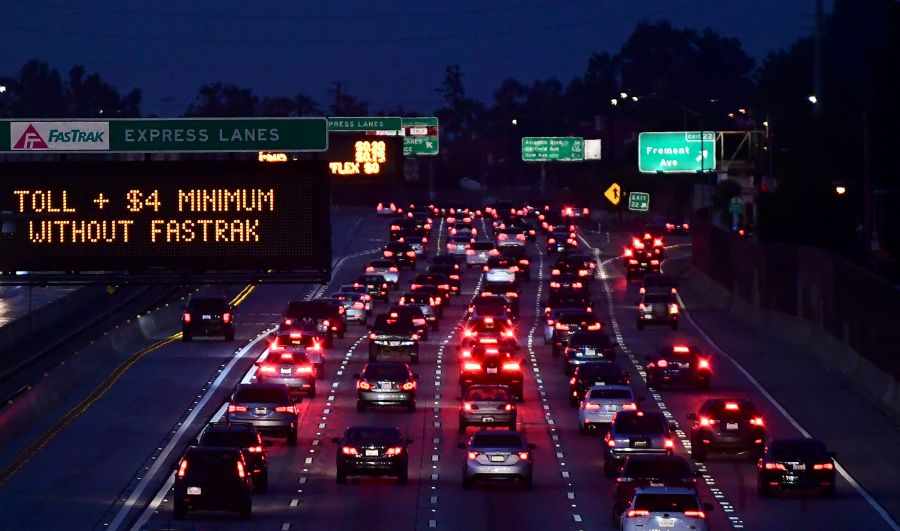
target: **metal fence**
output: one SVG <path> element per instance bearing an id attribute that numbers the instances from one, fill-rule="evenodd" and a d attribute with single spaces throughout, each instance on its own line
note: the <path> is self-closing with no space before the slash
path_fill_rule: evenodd
<path id="1" fill-rule="evenodd" d="M 764 310 L 775 311 L 802 319 L 826 330 L 878 367 L 900 380 L 900 293 L 894 286 L 862 269 L 820 249 L 775 243 L 759 243 L 739 238 L 734 234 L 717 227 L 712 227 L 703 220 L 695 219 L 692 226 L 693 240 L 692 264 L 735 295 Z"/>

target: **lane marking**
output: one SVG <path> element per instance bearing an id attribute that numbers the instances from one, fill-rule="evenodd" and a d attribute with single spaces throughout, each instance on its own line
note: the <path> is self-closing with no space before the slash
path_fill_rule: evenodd
<path id="1" fill-rule="evenodd" d="M 691 315 L 680 294 L 676 294 L 677 299 L 684 310 L 684 314 L 692 326 L 717 353 L 730 361 L 735 368 L 741 373 L 792 426 L 806 438 L 813 438 L 811 434 L 788 412 L 775 397 L 764 388 L 757 379 L 734 358 L 718 345 L 697 323 Z M 873 498 L 868 492 L 836 459 L 835 468 L 841 475 L 866 501 L 892 530 L 900 531 L 900 526 L 880 503 Z M 672 258 L 662 261 L 664 263 Z"/>

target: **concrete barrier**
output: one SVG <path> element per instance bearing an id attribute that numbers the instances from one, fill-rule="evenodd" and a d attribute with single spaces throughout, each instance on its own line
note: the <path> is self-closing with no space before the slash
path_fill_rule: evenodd
<path id="1" fill-rule="evenodd" d="M 111 297 L 102 286 L 90 286 L 75 290 L 55 300 L 33 310 L 30 315 L 25 315 L 0 327 L 0 353 L 8 354 L 16 344 L 28 340 L 30 336 L 44 333 L 52 329 L 72 316 L 84 312 L 85 308 L 101 304 L 106 305 Z"/>
<path id="2" fill-rule="evenodd" d="M 766 310 L 743 299 L 730 290 L 717 283 L 696 267 L 690 266 L 685 269 L 680 290 L 689 290 L 704 298 L 707 304 L 721 312 L 727 313 L 747 324 L 773 334 L 785 341 L 797 345 L 814 356 L 827 366 L 839 371 L 862 392 L 884 406 L 886 410 L 896 418 L 900 420 L 900 389 L 896 378 L 878 367 L 855 350 L 841 338 L 836 337 L 829 331 L 819 324 L 774 310 Z"/>

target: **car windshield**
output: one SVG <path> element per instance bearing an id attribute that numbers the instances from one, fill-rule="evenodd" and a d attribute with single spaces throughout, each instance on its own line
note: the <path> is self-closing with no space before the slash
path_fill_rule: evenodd
<path id="1" fill-rule="evenodd" d="M 827 459 L 827 454 L 824 445 L 817 441 L 813 440 L 795 440 L 793 441 L 775 441 L 771 443 L 771 452 L 773 460 L 786 461 L 790 461 L 794 460 L 803 461 L 823 461 Z"/>
<path id="2" fill-rule="evenodd" d="M 624 416 L 620 413 L 616 418 L 615 423 L 615 432 L 625 434 L 634 434 L 645 435 L 660 434 L 665 432 L 665 424 L 659 416 L 646 414 L 642 415 L 630 415 Z"/>
<path id="3" fill-rule="evenodd" d="M 289 402 L 287 390 L 284 386 L 251 386 L 241 387 L 235 394 L 233 402 L 240 403 L 274 403 Z"/>
<path id="4" fill-rule="evenodd" d="M 237 447 L 244 448 L 256 446 L 260 444 L 257 434 L 251 431 L 222 431 L 216 430 L 205 433 L 202 437 L 200 441 L 201 446 L 232 447 Z"/>
<path id="5" fill-rule="evenodd" d="M 396 363 L 387 363 L 383 364 L 372 364 L 367 366 L 364 371 L 363 377 L 366 379 L 375 380 L 404 381 L 410 378 L 409 372 L 405 365 Z"/>
<path id="6" fill-rule="evenodd" d="M 638 478 L 650 477 L 653 478 L 682 478 L 691 476 L 692 473 L 688 464 L 683 459 L 647 459 L 631 458 L 626 463 L 623 469 L 622 475 L 627 477 Z"/>
<path id="7" fill-rule="evenodd" d="M 630 390 L 625 389 L 605 388 L 600 389 L 591 389 L 590 394 L 590 399 L 625 399 L 627 400 L 632 398 L 632 394 Z"/>
<path id="8" fill-rule="evenodd" d="M 490 250 L 494 249 L 494 244 L 489 242 L 476 242 L 471 244 L 471 248 L 474 250 Z"/>
<path id="9" fill-rule="evenodd" d="M 488 448 L 506 448 L 517 449 L 522 447 L 522 440 L 519 435 L 514 433 L 492 432 L 477 432 L 473 437 L 472 445 L 475 447 Z"/>
<path id="10" fill-rule="evenodd" d="M 188 466 L 186 472 L 186 476 L 197 479 L 202 478 L 211 480 L 229 478 L 236 472 L 237 450 L 231 451 L 226 450 L 214 451 L 207 449 L 195 449 L 188 452 L 187 456 Z"/>
<path id="11" fill-rule="evenodd" d="M 355 427 L 347 430 L 345 436 L 346 442 L 359 443 L 393 442 L 401 438 L 400 432 L 395 428 L 373 427 Z"/>
<path id="12" fill-rule="evenodd" d="M 220 299 L 192 299 L 188 306 L 191 310 L 199 312 L 221 312 L 226 310 L 226 304 L 224 300 Z"/>
<path id="13" fill-rule="evenodd" d="M 470 388 L 465 395 L 465 401 L 509 401 L 510 397 L 509 390 L 501 389 Z"/>
<path id="14" fill-rule="evenodd" d="M 682 513 L 690 510 L 695 511 L 700 509 L 699 499 L 696 496 L 688 494 L 638 494 L 634 504 L 634 509 L 639 510 L 645 510 L 651 512 L 661 512 Z"/>

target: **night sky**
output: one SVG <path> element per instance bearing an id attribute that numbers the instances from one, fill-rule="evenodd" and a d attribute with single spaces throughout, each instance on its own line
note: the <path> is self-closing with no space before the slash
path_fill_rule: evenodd
<path id="1" fill-rule="evenodd" d="M 639 21 L 671 20 L 675 26 L 701 29 L 708 26 L 721 35 L 739 38 L 748 53 L 759 61 L 770 51 L 782 48 L 812 31 L 814 0 L 534 0 L 510 1 L 459 0 L 444 2 L 405 0 L 356 1 L 350 0 L 284 1 L 192 0 L 187 3 L 145 0 L 0 0 L 0 74 L 12 75 L 30 58 L 40 58 L 65 73 L 76 63 L 96 72 L 125 92 L 136 86 L 144 91 L 142 113 L 173 117 L 184 112 L 202 83 L 220 81 L 250 88 L 261 97 L 307 93 L 324 107 L 331 100 L 328 91 L 336 81 L 344 83 L 346 92 L 369 101 L 371 111 L 402 105 L 427 114 L 442 104 L 436 92 L 448 64 L 460 63 L 467 92 L 487 103 L 501 80 L 510 77 L 526 82 L 555 76 L 566 82 L 583 71 L 591 52 L 617 52 Z M 827 12 L 833 0 L 825 0 Z"/>

